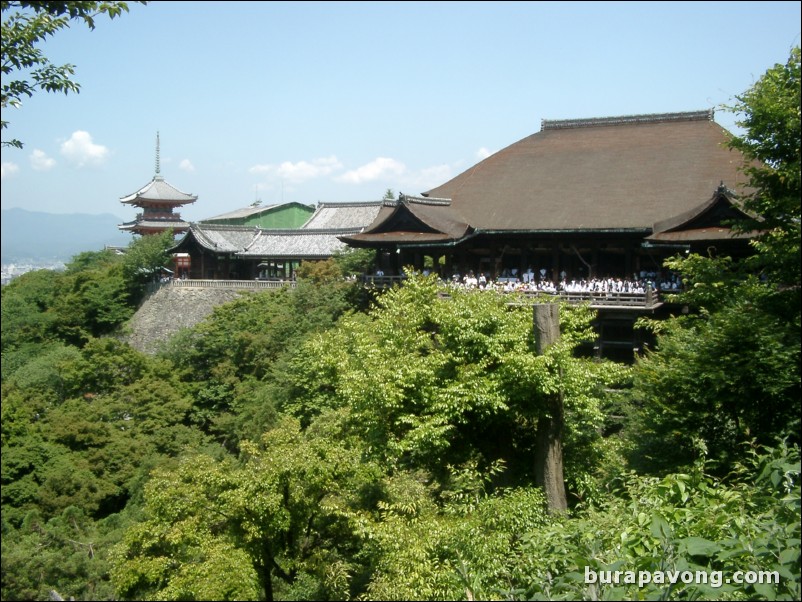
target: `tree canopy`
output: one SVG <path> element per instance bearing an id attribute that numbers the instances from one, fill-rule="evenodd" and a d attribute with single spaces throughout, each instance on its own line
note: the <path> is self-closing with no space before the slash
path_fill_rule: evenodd
<path id="1" fill-rule="evenodd" d="M 756 239 L 756 249 L 770 281 L 778 284 L 800 287 L 800 204 L 801 188 L 800 135 L 802 124 L 800 113 L 800 91 L 802 84 L 800 73 L 800 47 L 794 47 L 785 64 L 777 64 L 766 72 L 750 89 L 738 97 L 733 109 L 741 118 L 738 124 L 746 130 L 746 134 L 732 139 L 731 146 L 740 150 L 749 158 L 758 161 L 746 170 L 755 193 L 745 199 L 745 207 L 759 218 L 740 225 L 740 230 L 757 230 L 763 233 Z"/>
<path id="2" fill-rule="evenodd" d="M 793 48 L 787 62 L 770 68 L 734 105 L 746 134 L 732 139 L 732 146 L 742 150 L 751 161 L 745 169 L 751 183 L 741 202 L 756 217 L 734 224 L 738 230 L 757 233 L 753 241 L 754 255 L 739 262 L 727 257 L 705 257 L 693 254 L 671 259 L 666 265 L 683 277 L 686 290 L 672 299 L 688 308 L 688 314 L 662 324 L 656 352 L 647 354 L 636 369 L 635 395 L 646 417 L 643 452 L 666 468 L 689 462 L 703 450 L 719 463 L 719 470 L 725 472 L 747 452 L 751 443 L 770 445 L 779 436 L 798 443 L 800 428 L 800 338 L 802 334 L 800 315 L 800 213 L 800 150 L 802 143 L 800 124 L 800 49 Z"/>

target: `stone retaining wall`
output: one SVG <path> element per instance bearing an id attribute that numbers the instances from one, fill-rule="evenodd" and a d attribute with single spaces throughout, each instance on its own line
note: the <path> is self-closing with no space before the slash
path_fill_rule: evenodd
<path id="1" fill-rule="evenodd" d="M 214 307 L 233 300 L 244 294 L 252 294 L 253 291 L 230 288 L 188 288 L 166 286 L 158 289 L 146 298 L 129 322 L 127 341 L 131 346 L 145 353 L 155 353 L 160 345 L 181 329 L 194 326 L 211 314 Z"/>

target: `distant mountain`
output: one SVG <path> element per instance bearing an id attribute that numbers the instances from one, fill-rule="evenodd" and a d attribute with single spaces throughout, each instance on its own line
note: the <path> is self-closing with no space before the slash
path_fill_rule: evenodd
<path id="1" fill-rule="evenodd" d="M 14 208 L 0 211 L 1 248 L 2 264 L 29 261 L 68 261 L 75 255 L 82 252 L 102 250 L 105 246 L 127 246 L 132 240 L 131 234 L 120 232 L 117 226 L 125 221 L 111 214 L 54 214 Z"/>

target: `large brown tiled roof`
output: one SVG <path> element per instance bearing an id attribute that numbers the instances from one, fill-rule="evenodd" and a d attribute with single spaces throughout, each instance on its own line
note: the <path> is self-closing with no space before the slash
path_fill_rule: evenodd
<path id="1" fill-rule="evenodd" d="M 713 111 L 559 121 L 543 121 L 541 131 L 503 149 L 442 185 L 429 191 L 426 196 L 452 199 L 452 208 L 470 225 L 480 231 L 650 231 L 654 223 L 691 210 L 710 197 L 721 183 L 736 191 L 748 180 L 739 170 L 743 164 L 742 155 L 725 147 L 729 133 L 713 121 Z"/>

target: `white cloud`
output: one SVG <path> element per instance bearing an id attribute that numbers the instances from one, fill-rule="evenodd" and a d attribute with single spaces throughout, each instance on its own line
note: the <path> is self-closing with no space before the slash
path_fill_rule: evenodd
<path id="1" fill-rule="evenodd" d="M 367 164 L 346 173 L 336 178 L 336 181 L 354 184 L 359 184 L 374 181 L 391 176 L 398 176 L 404 174 L 408 168 L 402 163 L 392 158 L 380 157 Z"/>
<path id="2" fill-rule="evenodd" d="M 418 195 L 439 186 L 452 179 L 454 171 L 453 166 L 443 164 L 425 168 L 415 171 L 406 171 L 397 181 L 392 183 L 392 188 L 406 194 Z"/>
<path id="3" fill-rule="evenodd" d="M 96 144 L 92 141 L 91 135 L 87 132 L 78 130 L 74 132 L 68 140 L 61 145 L 61 154 L 71 163 L 77 167 L 81 168 L 87 166 L 96 166 L 102 164 L 109 154 L 109 149 L 104 146 Z"/>
<path id="4" fill-rule="evenodd" d="M 38 149 L 34 149 L 30 156 L 30 163 L 32 168 L 37 171 L 47 171 L 51 169 L 56 165 L 56 161 L 48 156 L 44 151 Z"/>
<path id="5" fill-rule="evenodd" d="M 179 169 L 180 169 L 187 172 L 194 172 L 195 168 L 191 161 L 188 159 L 183 159 L 179 164 Z"/>
<path id="6" fill-rule="evenodd" d="M 413 183 L 417 185 L 421 192 L 441 185 L 453 178 L 452 169 L 449 165 L 444 164 L 422 169 L 417 173 Z"/>
<path id="7" fill-rule="evenodd" d="M 488 157 L 492 155 L 496 151 L 492 151 L 488 150 L 486 147 L 482 147 L 476 151 L 476 157 L 480 160 L 486 159 Z"/>
<path id="8" fill-rule="evenodd" d="M 266 174 L 293 182 L 301 182 L 330 175 L 343 167 L 335 155 L 330 157 L 315 159 L 310 162 L 306 161 L 300 161 L 295 163 L 289 162 L 284 162 L 278 165 L 269 164 L 252 166 L 249 170 L 250 173 L 257 174 Z"/>
<path id="9" fill-rule="evenodd" d="M 3 179 L 10 177 L 17 173 L 19 170 L 19 166 L 12 162 L 3 162 L 0 166 L 0 178 Z"/>

